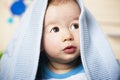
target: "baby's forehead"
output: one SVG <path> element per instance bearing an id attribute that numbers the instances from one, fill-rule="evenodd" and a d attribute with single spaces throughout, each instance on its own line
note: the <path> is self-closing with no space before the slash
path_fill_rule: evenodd
<path id="1" fill-rule="evenodd" d="M 80 15 L 80 10 L 78 5 L 74 2 L 71 2 L 69 3 L 65 5 L 65 4 L 57 6 L 51 5 L 48 7 L 46 12 L 44 22 L 45 20 L 44 24 L 45 22 L 45 26 L 51 23 L 52 23 L 52 24 L 57 22 L 62 23 L 62 22 L 66 23 L 64 22 L 69 23 L 75 20 L 78 20 Z"/>

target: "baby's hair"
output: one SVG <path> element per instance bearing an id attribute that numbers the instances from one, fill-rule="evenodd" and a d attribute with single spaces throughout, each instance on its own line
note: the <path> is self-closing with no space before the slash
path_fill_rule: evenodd
<path id="1" fill-rule="evenodd" d="M 59 4 L 63 4 L 71 1 L 75 1 L 76 3 L 76 0 L 48 0 L 48 4 L 58 5 Z"/>

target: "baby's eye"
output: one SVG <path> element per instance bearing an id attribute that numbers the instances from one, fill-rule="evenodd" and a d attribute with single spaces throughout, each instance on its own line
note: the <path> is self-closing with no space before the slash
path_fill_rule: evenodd
<path id="1" fill-rule="evenodd" d="M 79 27 L 79 25 L 77 24 L 72 24 L 71 29 L 78 29 Z"/>
<path id="2" fill-rule="evenodd" d="M 50 32 L 59 32 L 59 28 L 57 27 L 53 27 Z"/>

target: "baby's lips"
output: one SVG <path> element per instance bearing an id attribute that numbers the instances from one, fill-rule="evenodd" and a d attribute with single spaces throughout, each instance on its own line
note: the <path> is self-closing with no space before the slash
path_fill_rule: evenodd
<path id="1" fill-rule="evenodd" d="M 62 50 L 66 53 L 72 53 L 76 51 L 76 47 L 74 46 L 68 46 L 66 47 Z"/>

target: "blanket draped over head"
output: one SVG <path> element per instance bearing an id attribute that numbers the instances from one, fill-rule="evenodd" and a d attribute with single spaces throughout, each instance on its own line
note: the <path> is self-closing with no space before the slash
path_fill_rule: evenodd
<path id="1" fill-rule="evenodd" d="M 35 0 L 32 4 L 28 9 L 24 15 L 21 21 L 21 23 L 10 42 L 5 52 L 0 61 L 0 80 L 34 80 L 36 75 L 38 66 L 40 51 L 43 26 L 44 17 L 48 2 L 48 0 Z M 85 8 L 83 3 L 82 0 L 77 0 L 78 3 L 81 9 L 81 13 L 79 19 L 80 30 L 80 34 L 81 58 L 84 69 L 88 80 L 120 80 L 120 67 L 117 62 L 114 56 L 106 38 L 100 29 L 99 25 L 97 23 L 89 11 Z"/>

